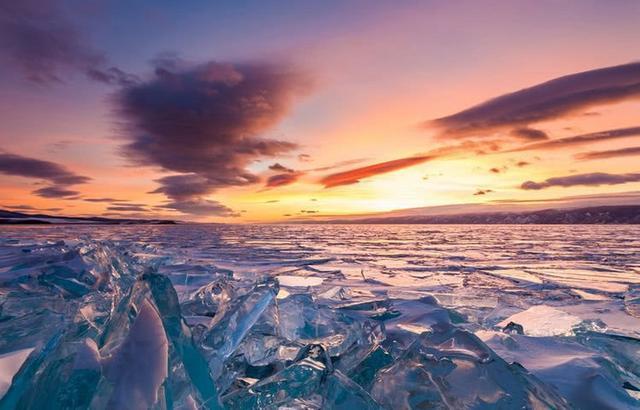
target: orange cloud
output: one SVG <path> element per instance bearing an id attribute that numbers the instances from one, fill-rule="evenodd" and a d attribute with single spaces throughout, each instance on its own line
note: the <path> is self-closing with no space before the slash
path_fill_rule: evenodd
<path id="1" fill-rule="evenodd" d="M 325 188 L 329 188 L 344 185 L 348 185 L 357 183 L 362 179 L 370 177 L 375 175 L 382 174 L 413 166 L 430 160 L 437 157 L 433 155 L 428 155 L 424 156 L 420 156 L 404 158 L 388 161 L 367 166 L 349 170 L 328 175 L 322 178 L 320 182 Z"/>

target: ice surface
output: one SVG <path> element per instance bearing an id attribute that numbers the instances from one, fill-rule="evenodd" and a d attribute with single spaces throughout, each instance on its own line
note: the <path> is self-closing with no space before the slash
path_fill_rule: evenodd
<path id="1" fill-rule="evenodd" d="M 640 227 L 528 226 L 526 232 L 509 227 L 341 226 L 286 226 L 186 225 L 182 226 L 12 227 L 0 230 L 0 409 L 139 408 L 169 409 L 276 408 L 289 409 L 516 408 L 624 409 L 640 407 L 640 270 Z"/>

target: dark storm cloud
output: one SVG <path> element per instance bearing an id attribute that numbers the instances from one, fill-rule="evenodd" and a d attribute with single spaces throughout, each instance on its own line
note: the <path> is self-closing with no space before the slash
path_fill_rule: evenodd
<path id="1" fill-rule="evenodd" d="M 173 200 L 174 209 L 184 212 L 191 210 L 200 215 L 206 209 L 227 215 L 228 209 L 207 202 L 202 197 L 220 188 L 253 184 L 261 179 L 246 168 L 253 162 L 264 157 L 272 157 L 294 150 L 297 145 L 287 141 L 265 138 L 264 134 L 276 126 L 290 110 L 295 98 L 306 91 L 308 84 L 305 78 L 287 67 L 268 63 L 229 64 L 212 62 L 194 67 L 186 67 L 181 61 L 165 59 L 157 62 L 154 76 L 149 81 L 124 88 L 117 98 L 117 110 L 123 120 L 125 144 L 121 151 L 133 164 L 154 166 L 180 174 L 159 179 L 160 187 L 153 192 L 163 193 Z"/>
<path id="2" fill-rule="evenodd" d="M 289 185 L 297 181 L 304 173 L 298 172 L 290 172 L 292 173 L 286 172 L 288 173 L 272 175 L 268 178 L 265 184 L 266 187 L 271 188 Z"/>
<path id="3" fill-rule="evenodd" d="M 628 147 L 623 149 L 600 151 L 595 151 L 577 154 L 576 159 L 584 160 L 603 159 L 615 158 L 619 157 L 630 156 L 636 156 L 640 155 L 640 147 Z"/>
<path id="4" fill-rule="evenodd" d="M 66 16 L 59 2 L 44 0 L 21 0 L 0 2 L 0 36 L 1 56 L 6 63 L 19 69 L 28 80 L 38 83 L 60 82 L 71 72 L 80 71 L 93 80 L 108 84 L 123 85 L 131 84 L 136 78 L 115 67 L 108 67 L 106 58 L 101 52 L 97 51 L 86 42 L 83 35 Z"/>
<path id="5" fill-rule="evenodd" d="M 549 138 L 547 134 L 543 131 L 536 129 L 524 127 L 522 128 L 517 128 L 511 131 L 510 134 L 521 139 L 531 141 L 541 140 L 545 140 Z"/>
<path id="6" fill-rule="evenodd" d="M 442 129 L 442 136 L 455 138 L 488 135 L 498 130 L 520 128 L 526 128 L 529 124 L 562 117 L 582 111 L 596 105 L 615 103 L 640 96 L 640 64 L 638 62 L 582 72 L 565 76 L 489 100 L 455 114 L 428 122 L 428 126 L 436 126 Z"/>
<path id="7" fill-rule="evenodd" d="M 79 192 L 69 189 L 70 186 L 89 182 L 91 178 L 76 174 L 59 164 L 52 162 L 18 155 L 4 152 L 0 152 L 0 173 L 7 175 L 34 178 L 44 180 L 52 185 L 32 191 L 36 195 L 48 198 L 60 198 L 74 196 Z"/>
<path id="8" fill-rule="evenodd" d="M 521 189 L 528 190 L 538 190 L 556 186 L 562 187 L 581 186 L 616 185 L 632 182 L 640 182 L 640 173 L 615 174 L 599 173 L 592 173 L 582 174 L 560 177 L 550 178 L 542 182 L 526 181 L 521 185 Z"/>
<path id="9" fill-rule="evenodd" d="M 592 133 L 584 134 L 563 138 L 556 139 L 538 143 L 530 144 L 507 151 L 505 152 L 518 152 L 532 150 L 546 150 L 557 149 L 579 145 L 593 143 L 610 140 L 638 136 L 640 135 L 640 127 L 627 127 L 629 128 L 624 128 L 608 130 Z"/>

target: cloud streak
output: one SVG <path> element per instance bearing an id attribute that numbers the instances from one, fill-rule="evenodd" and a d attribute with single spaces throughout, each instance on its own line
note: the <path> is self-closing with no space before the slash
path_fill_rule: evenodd
<path id="1" fill-rule="evenodd" d="M 504 152 L 517 152 L 533 150 L 548 150 L 559 149 L 573 146 L 617 139 L 633 137 L 640 135 L 640 127 L 626 127 L 628 128 L 623 128 L 608 130 L 562 138 L 547 141 L 538 143 L 530 144 L 506 151 Z"/>
<path id="2" fill-rule="evenodd" d="M 211 62 L 193 67 L 173 58 L 156 61 L 154 76 L 149 81 L 126 87 L 117 97 L 117 111 L 124 122 L 124 138 L 126 143 L 120 151 L 132 164 L 157 167 L 163 170 L 178 173 L 156 180 L 161 186 L 152 192 L 165 194 L 171 201 L 167 207 L 186 213 L 201 215 L 205 212 L 218 215 L 229 215 L 229 209 L 214 201 L 206 200 L 205 196 L 221 188 L 254 184 L 261 179 L 246 168 L 254 161 L 290 152 L 297 148 L 296 144 L 282 140 L 265 138 L 264 134 L 274 128 L 286 115 L 297 98 L 307 92 L 309 83 L 305 76 L 284 65 L 269 63 L 246 63 L 238 64 Z"/>
<path id="3" fill-rule="evenodd" d="M 424 156 L 420 156 L 403 158 L 379 163 L 363 167 L 353 169 L 328 175 L 322 178 L 320 182 L 325 188 L 329 188 L 346 185 L 354 184 L 359 182 L 363 179 L 373 176 L 387 173 L 420 164 L 437 157 L 429 154 Z"/>
<path id="4" fill-rule="evenodd" d="M 301 172 L 288 172 L 286 173 L 273 175 L 268 178 L 265 184 L 266 188 L 272 188 L 289 185 L 297 181 L 304 174 Z"/>
<path id="5" fill-rule="evenodd" d="M 598 172 L 592 173 L 550 178 L 542 182 L 526 181 L 521 185 L 521 189 L 526 190 L 539 190 L 551 187 L 593 186 L 608 185 L 615 185 L 633 182 L 640 182 L 640 173 L 614 174 Z"/>
<path id="6" fill-rule="evenodd" d="M 486 136 L 505 129 L 526 128 L 531 124 L 563 117 L 580 112 L 593 106 L 614 103 L 629 99 L 640 97 L 640 63 L 634 63 L 602 68 L 564 76 L 521 90 L 494 98 L 454 114 L 431 121 L 425 124 L 430 127 L 435 126 L 442 130 L 441 136 L 447 138 L 463 138 L 471 136 Z"/>
<path id="7" fill-rule="evenodd" d="M 640 155 L 640 147 L 636 146 L 637 147 L 628 147 L 620 149 L 614 150 L 598 151 L 594 151 L 577 154 L 574 158 L 581 160 L 608 159 L 613 158 L 629 156 L 635 156 Z"/>
<path id="8" fill-rule="evenodd" d="M 74 173 L 62 165 L 52 162 L 4 152 L 0 152 L 0 173 L 7 175 L 39 179 L 46 181 L 51 185 L 33 191 L 33 194 L 47 198 L 64 198 L 78 195 L 77 191 L 69 189 L 70 186 L 87 183 L 91 178 Z"/>

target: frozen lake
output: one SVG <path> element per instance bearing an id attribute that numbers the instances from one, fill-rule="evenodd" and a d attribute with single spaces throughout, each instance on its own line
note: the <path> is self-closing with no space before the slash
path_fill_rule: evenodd
<path id="1" fill-rule="evenodd" d="M 79 407 L 118 405 L 136 397 L 142 409 L 170 399 L 178 407 L 231 407 L 341 408 L 348 405 L 368 408 L 458 408 L 544 406 L 587 408 L 634 408 L 640 402 L 640 226 L 624 225 L 504 225 L 249 225 L 59 226 L 0 227 L 0 336 L 0 393 L 4 394 L 1 404 L 37 405 L 36 392 L 52 374 L 63 382 L 49 394 Z M 152 345 L 159 353 L 148 356 L 139 370 L 118 366 L 126 355 L 137 354 Z M 168 296 L 162 277 L 170 280 L 181 308 L 164 306 Z M 78 388 L 74 375 L 89 368 L 94 381 Z M 170 333 L 169 315 L 185 325 L 180 336 Z M 194 348 L 197 358 L 180 356 L 185 344 Z M 67 362 L 67 368 L 46 359 L 37 362 L 38 354 Z M 209 374 L 199 381 L 198 371 Z"/>

